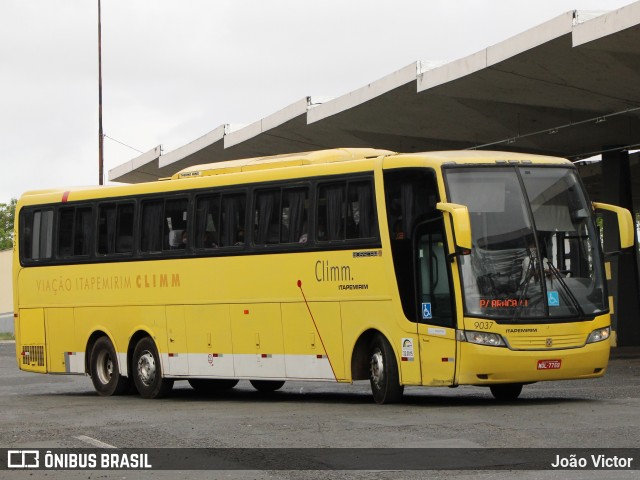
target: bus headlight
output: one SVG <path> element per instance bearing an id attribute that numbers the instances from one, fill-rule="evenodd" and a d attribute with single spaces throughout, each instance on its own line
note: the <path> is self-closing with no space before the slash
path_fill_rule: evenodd
<path id="1" fill-rule="evenodd" d="M 493 333 L 474 331 L 458 331 L 458 340 L 476 344 L 483 345 L 502 347 L 507 347 L 505 342 L 501 335 Z"/>
<path id="2" fill-rule="evenodd" d="M 608 339 L 610 335 L 610 327 L 606 327 L 598 329 L 591 332 L 587 340 L 586 344 L 593 343 L 603 341 Z"/>

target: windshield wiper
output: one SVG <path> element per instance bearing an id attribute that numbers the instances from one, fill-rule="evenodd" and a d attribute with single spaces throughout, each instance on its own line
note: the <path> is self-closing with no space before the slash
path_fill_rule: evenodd
<path id="1" fill-rule="evenodd" d="M 567 297 L 569 298 L 581 320 L 585 318 L 585 313 L 583 309 L 571 290 L 566 283 L 560 271 L 547 259 L 547 265 L 550 271 L 557 280 Z"/>
<path id="2" fill-rule="evenodd" d="M 526 298 L 529 291 L 530 282 L 540 275 L 539 271 L 540 267 L 535 254 L 528 252 L 527 253 L 529 260 L 528 264 L 524 273 L 524 277 L 518 289 L 519 294 L 518 296 L 516 309 L 513 313 L 513 321 L 519 320 L 526 304 L 527 308 L 531 307 L 533 305 L 534 297 Z M 545 315 L 548 316 L 548 312 L 545 310 Z M 530 301 L 532 305 L 528 305 Z M 542 290 L 539 294 L 542 295 Z"/>

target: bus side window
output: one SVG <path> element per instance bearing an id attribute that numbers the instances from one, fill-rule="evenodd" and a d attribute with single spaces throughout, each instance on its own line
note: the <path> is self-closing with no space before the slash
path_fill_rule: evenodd
<path id="1" fill-rule="evenodd" d="M 141 236 L 141 241 L 140 250 L 143 252 L 161 252 L 163 243 L 162 239 L 163 231 L 163 202 L 160 200 L 148 201 L 142 203 Z"/>
<path id="2" fill-rule="evenodd" d="M 75 207 L 67 207 L 58 209 L 58 228 L 57 235 L 58 239 L 57 254 L 60 257 L 70 257 L 73 253 L 73 237 Z"/>
<path id="3" fill-rule="evenodd" d="M 92 207 L 85 206 L 76 208 L 73 244 L 73 255 L 78 256 L 83 256 L 91 254 L 91 242 L 93 227 L 93 211 Z"/>
<path id="4" fill-rule="evenodd" d="M 371 238 L 376 236 L 375 207 L 373 200 L 373 191 L 371 182 L 366 181 L 360 182 L 350 182 L 348 186 L 347 221 L 346 233 L 348 239 L 357 238 Z"/>
<path id="5" fill-rule="evenodd" d="M 38 260 L 50 259 L 52 255 L 53 221 L 53 209 L 46 209 L 44 210 L 32 210 L 26 211 L 22 225 L 22 230 L 24 259 L 28 261 L 31 260 L 35 261 Z"/>
<path id="6" fill-rule="evenodd" d="M 375 238 L 378 234 L 375 211 L 373 188 L 370 180 L 354 180 L 335 183 L 321 184 L 318 189 L 316 239 L 320 241 L 328 241 Z"/>
<path id="7" fill-rule="evenodd" d="M 87 206 L 69 207 L 60 208 L 58 212 L 58 229 L 57 233 L 58 239 L 57 255 L 62 258 L 74 256 L 82 256 L 91 254 L 90 243 L 91 233 L 93 229 L 92 220 L 92 208 Z"/>
<path id="8" fill-rule="evenodd" d="M 134 221 L 134 206 L 131 202 L 126 204 L 119 204 L 117 210 L 116 235 L 115 249 L 116 253 L 132 253 L 133 249 Z"/>
<path id="9" fill-rule="evenodd" d="M 164 221 L 163 240 L 164 238 L 163 250 L 167 250 L 182 249 L 186 248 L 188 240 L 187 231 L 187 223 L 188 217 L 187 213 L 188 205 L 188 200 L 185 198 L 166 200 L 164 206 Z"/>
<path id="10" fill-rule="evenodd" d="M 322 241 L 345 240 L 345 220 L 346 208 L 345 181 L 337 184 L 325 184 L 320 186 L 318 190 L 318 205 L 316 233 L 317 240 Z"/>
<path id="11" fill-rule="evenodd" d="M 254 241 L 256 245 L 274 244 L 279 243 L 280 235 L 280 217 L 279 219 L 281 189 L 272 189 L 258 192 L 255 196 L 255 210 Z"/>
<path id="12" fill-rule="evenodd" d="M 254 227 L 253 238 L 256 245 L 295 243 L 306 243 L 307 235 L 308 187 L 296 188 L 290 188 L 263 190 L 256 193 L 255 198 Z"/>
<path id="13" fill-rule="evenodd" d="M 132 203 L 111 203 L 98 205 L 98 227 L 97 250 L 98 254 L 102 255 L 118 253 L 132 253 L 133 245 L 134 207 Z"/>
<path id="14" fill-rule="evenodd" d="M 281 206 L 282 211 L 280 216 L 282 224 L 280 241 L 283 243 L 306 243 L 308 233 L 307 229 L 308 213 L 308 187 L 301 188 L 292 188 L 283 190 Z"/>
<path id="15" fill-rule="evenodd" d="M 220 247 L 237 246 L 242 246 L 245 242 L 245 225 L 246 195 L 244 194 L 227 194 L 222 196 L 221 215 L 221 228 Z"/>
<path id="16" fill-rule="evenodd" d="M 197 197 L 196 204 L 196 215 L 195 244 L 196 248 L 217 248 L 220 242 L 219 238 L 220 228 L 219 222 L 220 216 L 220 194 Z"/>

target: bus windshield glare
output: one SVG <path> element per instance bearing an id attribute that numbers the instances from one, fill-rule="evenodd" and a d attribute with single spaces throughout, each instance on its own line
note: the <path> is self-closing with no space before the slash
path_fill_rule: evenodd
<path id="1" fill-rule="evenodd" d="M 598 238 L 590 207 L 574 169 L 561 167 L 514 166 L 499 167 L 448 168 L 445 173 L 451 202 L 466 205 L 470 213 L 473 246 L 470 256 L 459 256 L 463 286 L 465 310 L 468 315 L 515 322 L 583 320 L 605 312 L 607 308 Z"/>

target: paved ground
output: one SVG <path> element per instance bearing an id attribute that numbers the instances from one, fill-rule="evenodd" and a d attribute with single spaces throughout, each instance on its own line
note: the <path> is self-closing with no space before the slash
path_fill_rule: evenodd
<path id="1" fill-rule="evenodd" d="M 618 350 L 605 377 L 597 380 L 544 383 L 526 386 L 519 401 L 507 405 L 495 403 L 487 389 L 468 387 L 437 389 L 407 388 L 403 404 L 380 406 L 373 404 L 366 381 L 349 386 L 324 383 L 288 382 L 281 391 L 271 395 L 257 394 L 247 382 L 242 382 L 230 392 L 213 396 L 199 395 L 184 382 L 177 383 L 172 397 L 162 400 L 144 400 L 137 396 L 103 398 L 94 393 L 89 377 L 27 374 L 18 370 L 13 355 L 14 343 L 1 343 L 0 351 L 0 448 L 87 448 L 95 441 L 119 448 L 182 447 L 453 447 L 640 448 L 640 352 L 635 349 Z M 403 472 L 275 471 L 256 472 L 221 471 L 212 473 L 186 472 L 179 474 L 184 478 L 389 478 L 453 478 L 454 472 Z M 175 478 L 175 472 L 6 472 L 0 472 L 0 478 L 120 478 Z M 602 478 L 599 472 L 546 472 L 517 472 L 521 478 Z M 513 478 L 513 472 L 458 472 L 465 478 Z M 607 472 L 607 478 L 637 478 L 637 472 Z"/>

